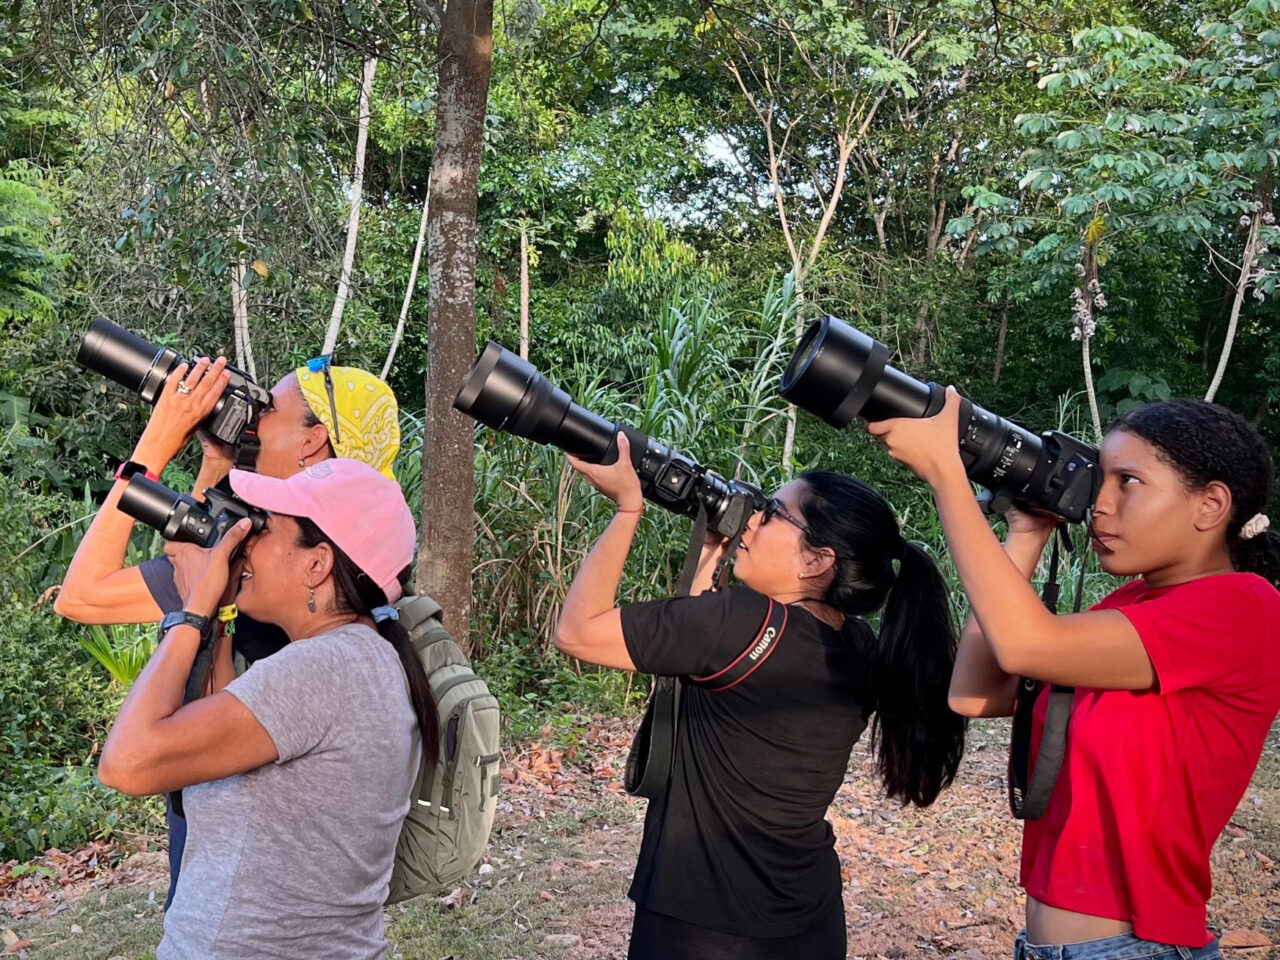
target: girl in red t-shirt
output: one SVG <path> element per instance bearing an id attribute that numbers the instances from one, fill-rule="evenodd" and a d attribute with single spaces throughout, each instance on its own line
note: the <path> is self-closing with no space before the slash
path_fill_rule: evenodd
<path id="1" fill-rule="evenodd" d="M 1091 542 L 1106 573 L 1134 578 L 1086 613 L 1054 617 L 1044 609 L 1029 582 L 1056 521 L 1012 510 L 1003 551 L 972 495 L 957 448 L 959 396 L 949 388 L 946 406 L 935 418 L 874 423 L 867 428 L 933 489 L 947 541 L 974 614 L 962 636 L 949 696 L 954 710 L 970 716 L 1010 715 L 1020 676 L 1075 688 L 1062 767 L 1045 815 L 1025 826 L 1021 881 L 1027 892 L 1026 930 L 1018 939 L 1016 956 L 1030 960 L 1109 960 L 1113 958 L 1218 958 L 1217 941 L 1206 928 L 1211 849 L 1246 790 L 1280 705 L 1280 540 L 1264 513 L 1272 493 L 1273 468 L 1265 442 L 1240 416 L 1209 402 L 1180 400 L 1150 405 L 1119 418 L 1099 448 L 1102 481 L 1091 519 Z M 1043 697 L 1033 718 L 1033 757 L 1044 721 Z"/>

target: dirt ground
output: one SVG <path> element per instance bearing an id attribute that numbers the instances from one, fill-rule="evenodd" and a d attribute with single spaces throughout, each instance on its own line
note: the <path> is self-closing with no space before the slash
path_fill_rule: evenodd
<path id="1" fill-rule="evenodd" d="M 632 907 L 625 897 L 639 843 L 644 803 L 621 794 L 620 777 L 631 724 L 603 719 L 583 728 L 579 744 L 564 750 L 526 743 L 507 758 L 498 817 L 486 861 L 469 883 L 445 896 L 388 908 L 387 918 L 393 956 L 412 958 L 564 958 L 568 960 L 624 959 Z M 870 960 L 1009 958 L 1024 902 L 1017 884 L 1019 829 L 1007 812 L 1004 782 L 1007 721 L 985 721 L 975 725 L 958 781 L 928 810 L 903 809 L 879 796 L 865 743 L 859 746 L 830 814 L 844 875 L 850 958 Z M 12 863 L 0 869 L 0 919 L 7 953 L 37 957 L 149 959 L 159 939 L 166 879 L 164 854 L 156 848 L 121 859 L 120 845 L 102 844 L 71 854 L 50 855 L 14 879 Z M 1273 732 L 1255 779 L 1214 852 L 1210 925 L 1231 933 L 1226 957 L 1279 959 L 1280 903 L 1280 756 L 1280 725 Z"/>

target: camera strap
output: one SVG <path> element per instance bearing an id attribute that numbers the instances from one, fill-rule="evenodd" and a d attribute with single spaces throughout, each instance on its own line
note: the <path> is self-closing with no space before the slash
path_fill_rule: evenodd
<path id="1" fill-rule="evenodd" d="M 631 745 L 625 769 L 624 784 L 628 794 L 654 799 L 665 795 L 670 780 L 678 724 L 683 681 L 680 677 L 657 676 L 644 716 Z M 700 500 L 685 559 L 674 596 L 689 596 L 696 575 L 709 523 L 705 505 Z M 768 623 L 742 658 L 735 662 L 737 682 L 755 669 L 770 652 L 785 623 L 785 606 L 771 604 L 771 615 L 774 605 L 782 609 L 781 625 L 774 625 L 774 634 L 754 660 L 748 656 L 761 642 L 767 631 Z M 739 530 L 731 540 L 713 575 L 713 585 L 719 586 L 740 543 L 743 530 Z"/>
<path id="2" fill-rule="evenodd" d="M 261 444 L 255 424 L 244 428 L 234 447 L 234 462 L 237 469 L 249 471 L 256 471 L 256 465 Z"/>
<path id="3" fill-rule="evenodd" d="M 1034 710 L 1045 684 L 1031 678 L 1022 678 L 1017 692 L 1008 768 L 1008 786 L 1010 809 L 1016 819 L 1038 819 L 1046 810 L 1062 765 L 1074 693 L 1074 687 L 1051 684 L 1044 727 L 1033 773 L 1029 770 Z M 1065 524 L 1058 525 L 1054 539 L 1048 578 L 1042 590 L 1042 601 L 1051 613 L 1057 613 L 1059 588 L 1058 582 L 1060 541 L 1068 556 L 1074 551 Z M 1079 612 L 1083 598 L 1085 559 L 1082 555 L 1072 612 Z"/>
<path id="4" fill-rule="evenodd" d="M 185 687 L 183 701 L 184 705 L 202 697 L 207 687 L 212 669 L 213 652 L 217 637 L 225 629 L 225 621 L 219 617 L 211 620 L 202 632 L 195 659 Z M 182 790 L 178 789 L 169 794 L 171 808 L 178 817 L 185 817 L 182 799 Z"/>

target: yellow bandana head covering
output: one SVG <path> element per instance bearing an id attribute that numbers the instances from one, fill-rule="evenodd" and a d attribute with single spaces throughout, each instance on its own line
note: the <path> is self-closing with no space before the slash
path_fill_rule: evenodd
<path id="1" fill-rule="evenodd" d="M 393 463 L 400 446 L 397 403 L 391 387 L 364 369 L 341 366 L 330 366 L 333 388 L 333 408 L 337 412 L 338 428 L 335 432 L 324 370 L 313 372 L 305 365 L 295 370 L 305 401 L 328 431 L 330 442 L 337 456 L 359 460 L 373 467 L 394 481 Z"/>

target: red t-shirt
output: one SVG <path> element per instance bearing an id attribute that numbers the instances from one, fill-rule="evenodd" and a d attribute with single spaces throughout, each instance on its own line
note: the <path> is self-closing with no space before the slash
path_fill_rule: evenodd
<path id="1" fill-rule="evenodd" d="M 1093 608 L 1121 610 L 1135 626 L 1157 674 L 1157 691 L 1140 692 L 1076 688 L 1068 730 L 1066 753 L 1056 786 L 1043 817 L 1025 824 L 1021 881 L 1028 894 L 1053 907 L 1131 922 L 1138 937 L 1169 944 L 1200 948 L 1212 939 L 1206 928 L 1206 904 L 1211 892 L 1210 851 L 1246 790 L 1280 705 L 1280 592 L 1257 575 L 1234 573 L 1203 578 L 1164 589 L 1152 589 L 1141 579 L 1125 584 Z M 1031 756 L 1038 750 L 1047 708 L 1047 692 L 1035 706 Z"/>

